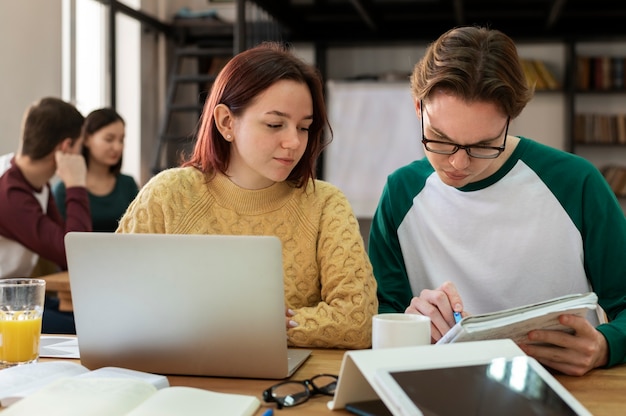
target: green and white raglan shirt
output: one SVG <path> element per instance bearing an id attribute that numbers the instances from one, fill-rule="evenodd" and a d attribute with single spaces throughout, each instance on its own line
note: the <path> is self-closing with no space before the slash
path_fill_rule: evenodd
<path id="1" fill-rule="evenodd" d="M 607 338 L 610 350 L 609 365 L 626 362 L 626 218 L 616 198 L 599 171 L 591 163 L 580 157 L 521 137 L 518 146 L 499 171 L 490 177 L 462 188 L 449 187 L 442 182 L 426 158 L 402 167 L 389 176 L 371 226 L 369 242 L 369 252 L 378 286 L 379 312 L 404 312 L 413 296 L 418 296 L 423 289 L 435 289 L 448 280 L 453 281 L 462 296 L 465 310 L 472 314 L 489 312 L 544 300 L 561 295 L 594 291 L 611 322 L 597 327 Z"/>

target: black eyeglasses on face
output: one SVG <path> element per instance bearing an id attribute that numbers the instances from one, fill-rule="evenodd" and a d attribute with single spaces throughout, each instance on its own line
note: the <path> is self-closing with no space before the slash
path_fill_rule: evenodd
<path id="1" fill-rule="evenodd" d="M 473 145 L 466 146 L 453 143 L 427 139 L 424 133 L 424 108 L 423 101 L 420 100 L 420 107 L 422 112 L 421 121 L 421 125 L 422 141 L 427 151 L 434 153 L 445 155 L 451 155 L 455 153 L 460 149 L 464 149 L 470 157 L 484 159 L 492 159 L 496 158 L 505 150 L 506 140 L 508 132 L 510 117 L 507 117 L 505 129 L 504 140 L 502 146 L 496 147 L 491 146 Z"/>
<path id="2" fill-rule="evenodd" d="M 338 376 L 327 374 L 319 374 L 310 379 L 299 381 L 285 381 L 272 386 L 263 392 L 263 400 L 266 402 L 275 402 L 278 409 L 295 406 L 306 402 L 311 396 L 319 394 L 333 396 L 335 392 Z"/>

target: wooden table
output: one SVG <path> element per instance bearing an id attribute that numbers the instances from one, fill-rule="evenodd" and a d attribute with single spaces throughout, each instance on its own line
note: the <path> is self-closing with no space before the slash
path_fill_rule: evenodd
<path id="1" fill-rule="evenodd" d="M 50 274 L 38 277 L 46 281 L 46 291 L 56 292 L 59 299 L 59 310 L 65 312 L 73 311 L 73 307 L 70 286 L 68 271 L 66 271 Z"/>
<path id="2" fill-rule="evenodd" d="M 608 369 L 597 369 L 582 377 L 556 375 L 557 379 L 595 416 L 613 416 L 626 413 L 626 364 Z M 261 416 L 266 409 L 275 407 L 275 404 L 265 404 L 262 400 L 262 391 L 280 381 L 276 380 L 242 379 L 187 376 L 167 376 L 171 386 L 187 386 L 227 393 L 237 393 L 257 396 L 262 403 L 261 407 L 256 415 Z M 344 354 L 344 350 L 320 349 L 314 349 L 312 355 L 298 371 L 292 376 L 290 380 L 301 380 L 310 378 L 317 374 L 323 373 L 338 374 Z M 293 414 L 310 416 L 323 415 L 352 415 L 344 410 L 331 411 L 327 408 L 328 396 L 314 396 L 305 403 L 292 408 L 286 408 L 276 412 L 276 416 Z"/>

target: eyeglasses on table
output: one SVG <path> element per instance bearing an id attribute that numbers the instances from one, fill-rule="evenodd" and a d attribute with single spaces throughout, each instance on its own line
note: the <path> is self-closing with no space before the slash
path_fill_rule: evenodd
<path id="1" fill-rule="evenodd" d="M 263 392 L 263 400 L 268 403 L 275 402 L 278 409 L 285 407 L 291 407 L 299 405 L 305 402 L 311 397 L 315 395 L 322 395 L 333 396 L 337 385 L 338 376 L 329 374 L 319 374 L 309 379 L 298 381 L 285 381 L 274 385 L 270 387 Z"/>

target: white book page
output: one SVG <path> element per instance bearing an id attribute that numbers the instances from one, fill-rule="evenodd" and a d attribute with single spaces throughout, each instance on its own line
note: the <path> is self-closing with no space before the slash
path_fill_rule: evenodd
<path id="1" fill-rule="evenodd" d="M 154 386 L 142 380 L 127 378 L 83 378 L 72 377 L 58 380 L 33 394 L 21 400 L 2 412 L 2 416 L 44 415 L 49 416 L 123 416 L 136 407 L 157 391 Z"/>
<path id="2" fill-rule="evenodd" d="M 190 387 L 172 387 L 158 391 L 126 416 L 169 416 L 174 415 L 197 416 L 205 416 L 209 414 L 229 416 L 252 416 L 260 406 L 260 401 L 254 396 L 214 392 Z"/>
<path id="3" fill-rule="evenodd" d="M 472 328 L 480 329 L 483 324 L 488 327 L 495 326 L 502 326 L 514 323 L 535 316 L 547 315 L 553 312 L 569 313 L 568 311 L 596 308 L 597 302 L 597 296 L 594 292 L 584 295 L 575 295 L 556 298 L 548 301 L 505 310 L 497 312 L 470 316 L 465 319 L 464 322 L 466 329 L 471 332 Z"/>
<path id="4" fill-rule="evenodd" d="M 509 338 L 518 343 L 528 343 L 527 334 L 531 331 L 536 329 L 553 330 L 561 330 L 567 332 L 571 332 L 571 328 L 561 325 L 558 320 L 559 316 L 565 313 L 585 317 L 588 310 L 587 308 L 577 308 L 579 309 L 552 312 L 547 314 L 532 317 L 526 320 L 521 321 L 494 327 L 484 326 L 469 328 L 465 328 L 467 332 L 463 334 L 460 334 L 463 341 L 475 340 L 494 339 Z"/>
<path id="5" fill-rule="evenodd" d="M 158 389 L 164 388 L 169 386 L 169 382 L 166 376 L 124 368 L 116 367 L 103 367 L 80 375 L 77 377 L 84 378 L 129 378 L 141 380 L 150 383 Z"/>
<path id="6" fill-rule="evenodd" d="M 41 362 L 7 368 L 0 371 L 0 406 L 7 407 L 26 396 L 31 394 L 60 378 L 75 376 L 89 372 L 87 368 L 75 362 L 61 361 L 54 361 L 50 362 Z"/>

